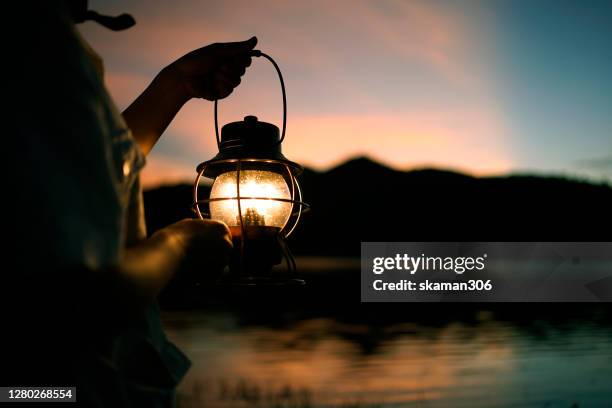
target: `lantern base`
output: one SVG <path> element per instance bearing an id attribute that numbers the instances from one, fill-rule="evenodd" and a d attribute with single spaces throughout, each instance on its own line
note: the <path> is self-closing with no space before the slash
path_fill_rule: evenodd
<path id="1" fill-rule="evenodd" d="M 276 227 L 253 225 L 244 226 L 244 235 L 241 227 L 230 226 L 230 230 L 234 247 L 230 262 L 230 275 L 237 277 L 268 277 L 273 267 L 281 263 L 282 259 L 282 249 L 279 240 L 279 235 L 280 229 Z"/>
<path id="2" fill-rule="evenodd" d="M 292 258 L 288 259 L 289 276 L 284 276 L 272 272 L 273 266 L 281 264 L 283 257 L 291 257 L 282 238 L 279 234 L 281 228 L 266 226 L 249 225 L 244 227 L 244 237 L 242 227 L 230 227 L 234 247 L 229 266 L 229 272 L 218 280 L 216 284 L 227 286 L 300 286 L 306 284 L 303 280 L 294 278 L 290 275 L 294 270 L 294 263 Z"/>

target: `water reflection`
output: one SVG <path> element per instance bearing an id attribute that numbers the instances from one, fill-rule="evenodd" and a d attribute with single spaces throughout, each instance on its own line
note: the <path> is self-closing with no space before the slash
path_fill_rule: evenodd
<path id="1" fill-rule="evenodd" d="M 527 326 L 498 319 L 490 312 L 475 312 L 475 324 L 452 320 L 435 328 L 421 323 L 398 322 L 382 325 L 372 325 L 353 321 L 349 323 L 330 317 L 316 317 L 299 320 L 283 326 L 245 325 L 234 312 L 173 312 L 164 316 L 169 335 L 193 361 L 193 367 L 180 388 L 182 407 L 438 407 L 501 407 L 522 406 L 545 407 L 612 407 L 612 330 L 608 325 L 594 324 L 584 321 L 567 325 L 535 320 Z"/>

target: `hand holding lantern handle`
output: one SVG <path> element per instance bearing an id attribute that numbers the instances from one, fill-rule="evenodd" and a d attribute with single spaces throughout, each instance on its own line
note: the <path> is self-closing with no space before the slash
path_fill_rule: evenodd
<path id="1" fill-rule="evenodd" d="M 279 146 L 283 141 L 285 137 L 286 129 L 287 105 L 286 95 L 286 91 L 283 77 L 280 69 L 278 65 L 271 56 L 268 55 L 259 50 L 253 49 L 250 53 L 251 56 L 258 57 L 263 57 L 270 61 L 273 65 L 278 75 L 281 87 L 283 103 L 283 122 L 280 140 L 274 144 Z M 220 148 L 221 143 L 218 124 L 218 101 L 216 98 L 214 101 L 214 118 L 215 132 L 217 144 L 218 148 Z"/>
<path id="2" fill-rule="evenodd" d="M 184 96 L 188 98 L 203 98 L 211 101 L 227 97 L 240 84 L 242 75 L 251 64 L 252 51 L 257 43 L 257 38 L 253 37 L 248 40 L 240 42 L 224 43 L 215 43 L 190 52 L 177 60 L 166 68 L 178 81 L 178 85 L 183 88 Z"/>
<path id="3" fill-rule="evenodd" d="M 162 70 L 147 88 L 123 113 L 126 122 L 144 154 L 148 154 L 164 131 L 177 113 L 186 102 L 192 98 L 201 98 L 213 101 L 227 97 L 241 83 L 241 77 L 251 63 L 251 58 L 259 53 L 253 53 L 253 49 L 257 43 L 257 38 L 253 37 L 243 42 L 216 43 L 192 51 L 173 62 Z"/>

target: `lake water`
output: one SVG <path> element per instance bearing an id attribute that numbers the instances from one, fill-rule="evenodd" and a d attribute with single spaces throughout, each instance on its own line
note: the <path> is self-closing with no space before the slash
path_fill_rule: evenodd
<path id="1" fill-rule="evenodd" d="M 545 312 L 540 313 L 537 305 L 523 306 L 515 313 L 507 310 L 515 306 L 462 306 L 462 311 L 443 316 L 460 306 L 449 304 L 431 311 L 422 305 L 403 306 L 406 314 L 392 319 L 378 318 L 386 309 L 365 310 L 360 307 L 337 314 L 328 306 L 329 313 L 292 313 L 273 312 L 269 319 L 261 316 L 269 311 L 232 310 L 219 308 L 164 313 L 164 320 L 169 337 L 192 359 L 193 366 L 180 387 L 180 407 L 397 407 L 612 407 L 612 327 L 609 310 L 603 307 L 581 307 L 577 313 L 569 306 L 548 306 Z M 424 319 L 425 310 L 433 317 Z"/>

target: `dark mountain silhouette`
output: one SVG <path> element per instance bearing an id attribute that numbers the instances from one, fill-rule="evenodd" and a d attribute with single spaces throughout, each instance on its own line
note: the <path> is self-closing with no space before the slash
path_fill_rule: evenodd
<path id="1" fill-rule="evenodd" d="M 478 178 L 450 171 L 430 169 L 407 171 L 397 171 L 365 158 L 357 158 L 325 172 L 306 170 L 300 179 L 306 201 L 312 205 L 312 210 L 304 216 L 300 225 L 290 239 L 290 247 L 297 255 L 360 256 L 360 241 L 609 241 L 612 235 L 612 188 L 605 184 L 597 184 L 555 177 L 521 176 L 488 177 Z M 186 217 L 194 217 L 191 207 L 191 185 L 179 185 L 170 187 L 161 187 L 144 193 L 148 227 L 150 232 Z"/>

